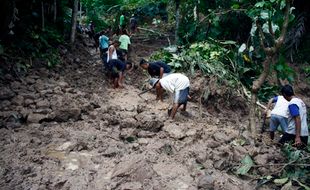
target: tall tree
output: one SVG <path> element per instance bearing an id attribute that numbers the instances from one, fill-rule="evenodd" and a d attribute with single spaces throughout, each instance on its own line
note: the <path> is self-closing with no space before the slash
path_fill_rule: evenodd
<path id="1" fill-rule="evenodd" d="M 279 58 L 279 53 L 280 49 L 283 44 L 287 30 L 289 21 L 291 0 L 286 0 L 281 3 L 283 5 L 278 5 L 275 1 L 268 2 L 264 1 L 256 3 L 256 8 L 257 8 L 262 10 L 258 12 L 261 16 L 260 20 L 256 20 L 257 17 L 254 18 L 255 25 L 258 31 L 259 39 L 260 43 L 260 47 L 265 53 L 266 57 L 262 64 L 263 64 L 263 70 L 259 77 L 253 82 L 251 91 L 252 91 L 251 101 L 250 116 L 250 127 L 253 137 L 257 139 L 256 114 L 256 105 L 258 92 L 268 76 L 272 65 L 276 64 Z M 279 6 L 284 8 L 284 18 L 278 23 L 282 23 L 282 25 L 278 25 L 281 29 L 280 33 L 275 31 L 276 25 L 273 21 L 273 19 L 278 17 L 272 17 L 275 12 L 275 8 L 266 12 L 266 8 L 271 7 L 273 5 Z M 278 13 L 279 12 L 283 11 L 278 9 Z M 262 26 L 262 22 L 266 22 L 263 24 Z M 271 41 L 267 40 L 271 38 Z M 272 4 L 274 2 L 277 4 Z M 268 38 L 265 36 L 268 35 Z"/>
<path id="2" fill-rule="evenodd" d="M 179 10 L 180 6 L 180 0 L 175 0 L 175 6 L 176 4 L 175 13 L 176 26 L 175 33 L 175 41 L 177 45 L 179 42 L 179 38 L 178 34 L 179 30 L 180 14 L 180 8 Z"/>
<path id="3" fill-rule="evenodd" d="M 79 1 L 80 0 L 74 0 L 72 11 L 72 15 L 71 26 L 72 26 L 71 28 L 70 43 L 73 44 L 75 40 L 76 29 L 77 23 L 78 6 Z"/>

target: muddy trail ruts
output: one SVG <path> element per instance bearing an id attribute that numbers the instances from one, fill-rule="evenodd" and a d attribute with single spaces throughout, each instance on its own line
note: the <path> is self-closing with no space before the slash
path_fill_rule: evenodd
<path id="1" fill-rule="evenodd" d="M 1 84 L 0 103 L 1 110 L 0 147 L 1 151 L 0 162 L 0 189 L 29 189 L 33 190 L 60 189 L 103 190 L 107 189 L 128 190 L 156 189 L 160 190 L 223 189 L 251 189 L 255 188 L 255 183 L 249 179 L 242 179 L 233 175 L 234 166 L 240 163 L 244 156 L 248 154 L 253 157 L 257 164 L 273 163 L 282 159 L 278 150 L 275 146 L 254 147 L 246 143 L 242 147 L 236 143 L 238 139 L 247 139 L 249 134 L 245 129 L 246 123 L 240 123 L 238 119 L 226 116 L 216 117 L 209 113 L 203 107 L 201 112 L 198 104 L 194 102 L 189 102 L 187 116 L 177 113 L 175 121 L 167 119 L 168 97 L 163 104 L 156 102 L 154 92 L 150 92 L 143 95 L 147 101 L 137 96 L 140 91 L 139 86 L 146 77 L 140 69 L 127 74 L 125 89 L 112 89 L 102 72 L 102 67 L 98 52 L 78 44 L 74 53 L 63 51 L 63 63 L 52 70 L 48 70 L 43 67 L 29 71 L 28 75 L 17 80 L 7 76 L 8 81 Z M 157 40 L 157 43 L 150 41 L 147 47 L 137 43 L 133 45 L 132 61 L 137 63 L 139 57 L 148 57 L 152 51 L 163 46 L 162 42 Z M 272 173 L 272 168 L 262 168 L 257 169 L 262 174 Z"/>

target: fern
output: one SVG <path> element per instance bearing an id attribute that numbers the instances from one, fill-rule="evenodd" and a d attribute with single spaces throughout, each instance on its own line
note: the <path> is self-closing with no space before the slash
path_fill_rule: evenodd
<path id="1" fill-rule="evenodd" d="M 303 38 L 306 33 L 306 25 L 307 17 L 306 13 L 302 12 L 304 13 L 299 14 L 294 23 L 291 29 L 287 34 L 285 42 L 285 48 L 286 54 L 288 57 L 292 62 L 294 61 L 293 57 L 297 52 L 298 54 L 298 49 L 301 44 Z"/>

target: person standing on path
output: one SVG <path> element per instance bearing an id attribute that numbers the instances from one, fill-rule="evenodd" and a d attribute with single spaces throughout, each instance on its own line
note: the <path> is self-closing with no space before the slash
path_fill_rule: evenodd
<path id="1" fill-rule="evenodd" d="M 127 61 L 128 59 L 128 50 L 130 43 L 131 45 L 130 37 L 128 35 L 127 30 L 123 30 L 122 34 L 119 39 L 120 44 L 120 48 L 119 46 L 122 56 L 121 57 L 125 60 L 123 61 Z"/>
<path id="2" fill-rule="evenodd" d="M 99 38 L 99 44 L 100 54 L 100 58 L 105 62 L 107 59 L 107 53 L 109 46 L 109 39 L 106 35 L 102 34 Z"/>
<path id="3" fill-rule="evenodd" d="M 150 83 L 153 88 L 156 88 L 157 98 L 157 100 L 163 101 L 163 89 L 167 90 L 168 91 L 174 95 L 173 102 L 173 107 L 170 109 L 168 109 L 168 114 L 173 120 L 178 109 L 182 104 L 183 106 L 182 111 L 186 111 L 187 102 L 189 97 L 189 89 L 190 83 L 188 77 L 182 74 L 178 73 L 174 73 L 160 79 L 158 79 L 154 78 L 150 79 Z"/>
<path id="4" fill-rule="evenodd" d="M 289 118 L 288 108 L 289 102 L 283 97 L 285 96 L 275 96 L 275 97 L 270 99 L 267 105 L 265 113 L 266 115 L 271 105 L 271 104 L 275 103 L 275 105 L 271 112 L 270 125 L 270 137 L 272 141 L 274 138 L 275 131 L 276 131 L 279 125 L 280 125 L 281 129 L 282 129 L 282 133 L 285 133 L 287 129 L 288 123 L 288 116 Z"/>
<path id="5" fill-rule="evenodd" d="M 105 66 L 108 71 L 109 69 L 110 71 L 111 67 L 110 61 L 116 59 L 118 59 L 117 51 L 118 45 L 119 47 L 119 42 L 116 40 L 114 40 L 112 44 L 109 47 L 107 53 L 107 57 L 106 64 Z"/>
<path id="6" fill-rule="evenodd" d="M 288 123 L 288 127 L 286 131 L 280 140 L 279 143 L 283 144 L 287 142 L 293 141 L 295 146 L 299 147 L 303 147 L 307 146 L 309 133 L 308 129 L 307 120 L 307 112 L 305 103 L 299 98 L 295 96 L 292 86 L 288 85 L 284 85 L 281 91 L 284 97 L 289 103 L 288 107 L 289 113 Z"/>
<path id="7" fill-rule="evenodd" d="M 132 14 L 132 17 L 130 19 L 130 31 L 131 35 L 137 32 L 137 19 L 135 14 Z"/>
<path id="8" fill-rule="evenodd" d="M 126 24 L 125 23 L 125 18 L 124 13 L 122 13 L 119 19 L 120 20 L 119 25 L 120 30 L 123 31 L 121 30 L 125 29 Z"/>
<path id="9" fill-rule="evenodd" d="M 140 66 L 144 69 L 147 70 L 151 77 L 159 77 L 159 79 L 160 79 L 170 74 L 171 70 L 170 66 L 164 63 L 165 62 L 158 61 L 149 63 L 149 62 L 144 59 L 143 58 L 140 62 Z"/>

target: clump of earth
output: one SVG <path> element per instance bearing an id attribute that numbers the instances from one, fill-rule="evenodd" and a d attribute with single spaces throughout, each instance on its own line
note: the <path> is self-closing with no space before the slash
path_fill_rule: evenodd
<path id="1" fill-rule="evenodd" d="M 125 89 L 113 89 L 102 71 L 102 64 L 97 52 L 89 47 L 78 44 L 74 53 L 63 51 L 63 63 L 50 71 L 43 67 L 31 70 L 27 75 L 16 79 L 8 75 L 1 84 L 0 101 L 0 147 L 1 151 L 0 162 L 0 189 L 29 189 L 33 190 L 56 189 L 79 189 L 100 190 L 105 189 L 126 190 L 161 189 L 182 190 L 207 189 L 253 189 L 257 183 L 249 178 L 240 178 L 233 173 L 246 155 L 250 155 L 257 165 L 261 165 L 279 162 L 283 159 L 278 146 L 261 144 L 258 146 L 250 145 L 248 140 L 250 135 L 247 128 L 246 106 L 242 100 L 234 99 L 234 110 L 229 111 L 230 107 L 225 107 L 223 98 L 212 108 L 212 101 L 205 102 L 202 107 L 198 101 L 189 102 L 187 114 L 177 113 L 175 121 L 167 118 L 168 96 L 163 103 L 155 101 L 155 92 L 148 92 L 139 97 L 138 94 L 147 76 L 140 68 L 127 75 Z M 145 42 L 145 48 L 141 43 L 133 44 L 133 50 L 130 55 L 133 62 L 138 63 L 139 58 L 148 56 L 168 42 L 157 40 Z M 271 167 L 261 167 L 256 170 L 261 175 L 269 175 L 277 170 Z M 215 100 L 215 95 L 222 92 L 214 92 L 211 97 Z M 199 92 L 197 84 L 193 91 Z"/>

